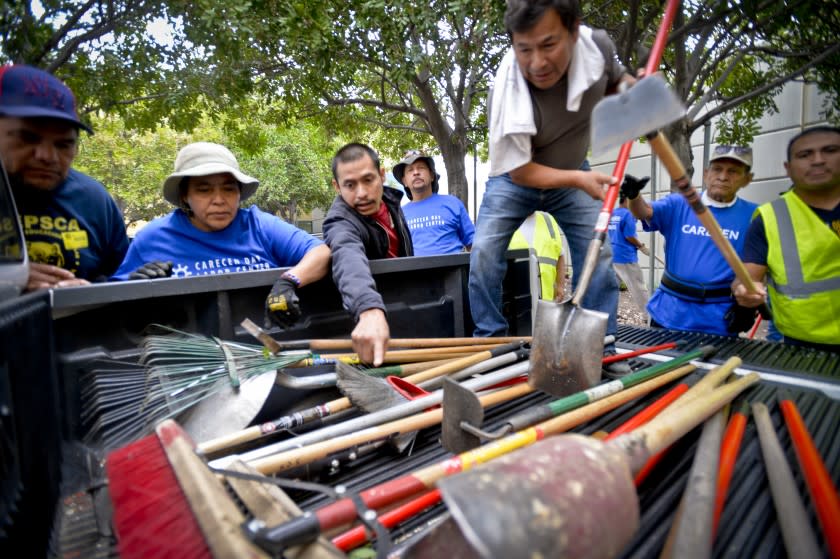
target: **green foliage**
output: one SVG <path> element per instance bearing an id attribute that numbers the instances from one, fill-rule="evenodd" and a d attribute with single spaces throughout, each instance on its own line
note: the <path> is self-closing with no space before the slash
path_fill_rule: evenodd
<path id="1" fill-rule="evenodd" d="M 270 144 L 265 126 L 295 127 L 302 121 L 318 123 L 335 144 L 344 139 L 366 141 L 381 151 L 384 160 L 397 161 L 407 148 L 421 147 L 444 156 L 447 166 L 464 158 L 476 143 L 485 154 L 487 129 L 485 103 L 490 80 L 509 41 L 502 25 L 505 3 L 498 0 L 434 0 L 396 3 L 383 0 L 75 0 L 5 1 L 0 17 L 0 61 L 26 62 L 53 71 L 75 90 L 83 113 L 117 115 L 126 129 L 192 131 L 211 121 L 247 154 L 258 154 Z M 835 122 L 840 108 L 840 9 L 822 0 L 773 1 L 683 0 L 660 68 L 690 109 L 685 122 L 671 128 L 686 141 L 691 132 L 717 118 L 719 137 L 747 141 L 756 133 L 757 118 L 774 110 L 772 96 L 786 80 L 797 79 L 818 85 L 827 97 L 824 115 Z M 617 43 L 619 58 L 629 68 L 642 67 L 664 10 L 662 0 L 582 0 L 584 22 L 607 30 Z M 451 190 L 466 202 L 466 180 L 461 170 L 448 176 Z M 292 160 L 301 159 L 290 153 L 274 155 Z M 254 98 L 262 103 L 255 112 Z"/>
<path id="2" fill-rule="evenodd" d="M 169 212 L 173 207 L 163 199 L 161 190 L 164 179 L 171 173 L 178 150 L 187 144 L 196 141 L 210 141 L 226 145 L 234 152 L 243 171 L 259 179 L 261 184 L 255 196 L 248 201 L 293 223 L 303 213 L 328 206 L 334 195 L 330 182 L 330 161 L 332 146 L 326 141 L 323 131 L 315 126 L 302 124 L 282 129 L 263 125 L 247 119 L 229 119 L 225 121 L 215 121 L 209 117 L 201 119 L 197 128 L 190 134 L 175 131 L 167 125 L 161 125 L 153 132 L 130 131 L 120 118 L 112 117 L 94 117 L 95 135 L 83 138 L 75 167 L 103 182 L 122 208 L 127 222 L 152 219 Z M 255 142 L 252 132 L 259 129 L 259 141 Z"/>

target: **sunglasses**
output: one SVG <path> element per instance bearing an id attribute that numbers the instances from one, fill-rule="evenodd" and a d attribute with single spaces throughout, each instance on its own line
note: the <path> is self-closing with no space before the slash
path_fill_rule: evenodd
<path id="1" fill-rule="evenodd" d="M 414 150 L 409 150 L 405 153 L 404 158 L 410 157 L 413 156 L 422 156 L 423 154 L 420 150 L 412 149 Z"/>
<path id="2" fill-rule="evenodd" d="M 714 152 L 717 155 L 727 154 L 728 153 L 733 152 L 738 155 L 751 155 L 753 151 L 751 147 L 746 147 L 731 145 L 719 145 L 715 147 Z"/>

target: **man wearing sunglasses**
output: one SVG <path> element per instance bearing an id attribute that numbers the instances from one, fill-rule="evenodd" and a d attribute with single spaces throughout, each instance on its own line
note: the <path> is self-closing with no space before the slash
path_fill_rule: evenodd
<path id="1" fill-rule="evenodd" d="M 675 193 L 649 204 L 639 193 L 647 181 L 627 176 L 622 186 L 622 193 L 629 201 L 630 210 L 636 218 L 641 220 L 644 231 L 659 231 L 665 238 L 666 267 L 659 286 L 648 302 L 647 309 L 653 326 L 723 335 L 734 335 L 749 328 L 754 323 L 755 309 L 734 308 L 730 286 L 734 273 L 689 205 L 681 194 Z M 735 250 L 742 255 L 750 218 L 758 205 L 738 197 L 738 192 L 752 181 L 753 152 L 749 146 L 717 145 L 702 176 L 706 187 L 702 194 L 702 201 L 712 213 Z"/>
<path id="2" fill-rule="evenodd" d="M 785 168 L 793 183 L 792 188 L 778 199 L 761 206 L 747 233 L 744 262 L 758 289 L 759 294 L 748 294 L 741 282 L 734 281 L 733 291 L 741 306 L 756 307 L 769 295 L 775 325 L 784 336 L 785 343 L 840 353 L 840 127 L 818 126 L 805 130 L 792 138 L 788 145 Z"/>

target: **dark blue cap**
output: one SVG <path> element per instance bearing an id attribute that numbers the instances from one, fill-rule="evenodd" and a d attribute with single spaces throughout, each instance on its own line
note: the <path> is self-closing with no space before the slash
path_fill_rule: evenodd
<path id="1" fill-rule="evenodd" d="M 0 68 L 0 116 L 24 118 L 54 118 L 70 122 L 92 134 L 90 127 L 80 121 L 77 114 L 75 98 L 71 90 L 60 80 L 48 72 L 26 65 L 5 65 Z"/>

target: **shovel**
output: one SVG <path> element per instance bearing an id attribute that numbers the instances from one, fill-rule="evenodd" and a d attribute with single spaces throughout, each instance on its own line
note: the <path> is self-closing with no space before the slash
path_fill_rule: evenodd
<path id="1" fill-rule="evenodd" d="M 539 301 L 535 315 L 532 341 L 530 383 L 533 387 L 557 397 L 561 397 L 589 388 L 600 381 L 603 346 L 601 342 L 605 335 L 609 317 L 607 313 L 582 308 L 581 304 L 596 266 L 601 248 L 605 242 L 609 221 L 618 196 L 619 188 L 630 154 L 632 139 L 621 146 L 613 174 L 618 180 L 608 190 L 596 223 L 577 287 L 570 301 Z M 641 107 L 636 108 L 629 119 L 623 115 L 629 109 L 624 105 L 607 105 L 606 110 L 597 109 L 610 98 L 601 100 L 592 116 L 592 129 L 610 129 L 610 136 L 620 135 L 625 141 L 634 130 L 640 129 L 638 136 L 656 129 L 656 123 L 661 123 L 661 115 L 668 115 L 669 122 L 683 116 L 683 109 L 667 110 L 651 101 L 650 89 L 664 89 L 667 94 L 673 95 L 661 79 L 653 75 L 660 61 L 670 26 L 679 5 L 679 0 L 669 0 L 666 12 L 660 25 L 645 71 L 647 76 L 622 96 L 643 100 Z M 597 122 L 604 119 L 612 119 L 614 111 L 623 113 L 621 128 L 614 128 L 612 124 Z M 653 84 L 643 86 L 640 93 L 631 93 L 645 82 Z"/>

